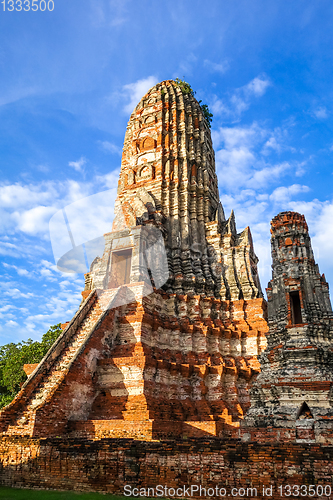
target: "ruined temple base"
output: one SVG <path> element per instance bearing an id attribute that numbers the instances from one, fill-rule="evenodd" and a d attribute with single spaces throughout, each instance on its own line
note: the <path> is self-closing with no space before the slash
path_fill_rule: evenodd
<path id="1" fill-rule="evenodd" d="M 70 438 L 82 438 L 92 440 L 97 440 L 107 438 L 128 438 L 151 441 L 152 440 L 183 438 L 222 437 L 227 433 L 238 428 L 239 424 L 228 425 L 221 421 L 159 421 L 149 420 L 141 421 L 119 420 L 88 420 L 86 421 L 80 421 L 70 422 L 68 430 Z"/>
<path id="2" fill-rule="evenodd" d="M 42 439 L 10 437 L 0 439 L 0 483 L 7 486 L 14 486 L 18 488 L 31 488 L 105 492 L 124 495 L 124 487 L 144 489 L 154 488 L 158 485 L 169 488 L 181 488 L 199 484 L 203 488 L 226 488 L 226 496 L 281 499 L 280 486 L 286 494 L 287 485 L 301 485 L 327 488 L 325 496 L 316 495 L 315 498 L 333 498 L 332 478 L 333 472 L 333 447 L 316 444 L 305 444 L 292 442 L 278 443 L 243 443 L 235 439 L 192 439 L 173 441 L 150 442 L 128 439 L 106 439 L 91 441 L 84 439 Z M 201 493 L 201 498 L 222 498 L 210 490 L 208 494 Z M 232 494 L 232 488 L 243 488 L 241 496 Z M 199 498 L 199 491 L 194 494 L 184 494 L 186 498 Z M 257 495 L 253 495 L 254 491 L 247 488 L 257 488 Z M 152 497 L 155 493 L 151 490 L 146 496 Z M 262 495 L 263 489 L 272 494 Z M 327 494 L 329 487 L 332 493 Z M 168 494 L 161 495 L 164 499 Z"/>
<path id="3" fill-rule="evenodd" d="M 263 444 L 290 442 L 309 444 L 317 443 L 318 445 L 333 446 L 333 428 L 331 419 L 314 421 L 312 418 L 307 420 L 299 420 L 292 423 L 289 421 L 280 421 L 277 426 L 253 427 L 246 427 L 241 422 L 241 427 L 231 434 L 232 436 L 240 438 L 244 442 L 255 442 Z"/>

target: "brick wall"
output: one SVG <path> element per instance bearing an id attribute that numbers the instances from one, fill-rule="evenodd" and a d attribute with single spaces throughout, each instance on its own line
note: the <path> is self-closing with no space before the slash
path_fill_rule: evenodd
<path id="1" fill-rule="evenodd" d="M 181 441 L 177 443 L 170 441 L 155 442 L 137 441 L 129 439 L 108 439 L 95 441 L 54 439 L 8 438 L 0 440 L 0 482 L 5 485 L 20 487 L 66 489 L 107 492 L 123 494 L 125 485 L 142 488 L 153 488 L 160 484 L 172 488 L 198 484 L 206 488 L 226 488 L 228 496 L 233 488 L 257 488 L 258 494 L 256 498 L 263 498 L 262 489 L 272 486 L 272 498 L 281 498 L 278 486 L 289 485 L 329 485 L 333 489 L 332 481 L 333 465 L 333 447 L 326 447 L 315 444 L 304 444 L 288 443 L 277 446 L 273 444 L 241 443 L 237 440 L 201 439 Z"/>

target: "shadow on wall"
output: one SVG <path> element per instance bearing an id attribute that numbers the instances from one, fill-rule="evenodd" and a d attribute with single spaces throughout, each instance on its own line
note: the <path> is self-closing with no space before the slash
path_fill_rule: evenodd
<path id="1" fill-rule="evenodd" d="M 240 443 L 235 440 L 205 439 L 189 439 L 185 441 L 150 442 L 128 439 L 104 439 L 99 441 L 48 439 L 44 440 L 19 438 L 0 441 L 0 482 L 9 486 L 65 490 L 109 492 L 123 495 L 125 484 L 141 488 L 155 487 L 161 483 L 174 488 L 200 483 L 204 488 L 227 487 L 226 496 L 234 488 L 244 488 L 245 484 L 258 489 L 256 498 L 260 497 L 263 485 L 272 485 L 272 494 L 267 496 L 275 500 L 281 499 L 281 485 L 307 485 L 306 491 L 311 493 L 310 484 L 317 497 L 331 498 L 332 488 L 328 480 L 333 474 L 333 447 L 321 447 L 317 445 L 293 443 L 268 444 L 252 443 Z M 282 486 L 282 492 L 288 494 L 287 486 Z M 265 477 L 260 473 L 265 470 Z"/>
<path id="2" fill-rule="evenodd" d="M 128 361 L 133 359 L 137 340 L 135 336 L 133 325 L 123 316 L 117 326 L 118 332 L 113 342 L 111 356 L 107 358 L 98 361 L 97 369 L 94 376 L 99 392 L 92 405 L 88 419 L 89 420 L 118 419 L 124 419 L 124 412 L 128 411 L 129 387 L 133 387 L 133 377 L 134 373 L 133 367 L 128 366 Z M 135 296 L 128 287 L 124 296 L 115 297 L 111 306 L 112 309 L 126 303 L 127 315 L 137 310 L 138 304 L 135 300 Z"/>

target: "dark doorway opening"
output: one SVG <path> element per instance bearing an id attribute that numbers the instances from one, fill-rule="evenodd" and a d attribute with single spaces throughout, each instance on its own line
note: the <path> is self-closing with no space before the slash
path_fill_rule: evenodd
<path id="1" fill-rule="evenodd" d="M 132 253 L 132 249 L 126 249 L 128 250 L 123 250 L 112 253 L 111 266 L 111 274 L 109 282 L 109 288 L 116 288 L 122 285 L 128 284 L 130 282 L 131 264 Z"/>
<path id="2" fill-rule="evenodd" d="M 303 402 L 298 412 L 297 419 L 301 419 L 299 420 L 306 419 L 313 419 L 313 416 L 311 411 L 309 407 L 306 402 Z"/>
<path id="3" fill-rule="evenodd" d="M 292 324 L 296 325 L 297 324 L 302 324 L 301 308 L 300 301 L 299 292 L 297 291 L 293 291 L 295 292 L 290 292 L 291 315 L 291 320 Z"/>

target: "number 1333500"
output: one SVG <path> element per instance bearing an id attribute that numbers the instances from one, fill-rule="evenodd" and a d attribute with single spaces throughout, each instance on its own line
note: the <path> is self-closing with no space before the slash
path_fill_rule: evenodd
<path id="1" fill-rule="evenodd" d="M 3 0 L 0 2 L 3 7 L 3 11 L 39 11 L 54 11 L 54 0 Z"/>

